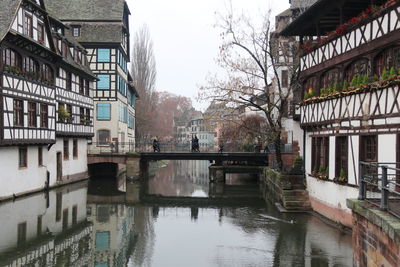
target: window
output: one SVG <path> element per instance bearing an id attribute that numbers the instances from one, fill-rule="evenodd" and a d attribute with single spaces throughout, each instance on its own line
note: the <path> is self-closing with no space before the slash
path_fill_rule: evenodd
<path id="1" fill-rule="evenodd" d="M 335 85 L 335 83 L 339 81 L 339 71 L 336 69 L 331 69 L 333 70 L 329 70 L 322 75 L 321 82 L 321 88 L 326 89 L 330 87 Z"/>
<path id="2" fill-rule="evenodd" d="M 90 85 L 88 80 L 85 80 L 85 95 L 88 96 L 90 95 Z"/>
<path id="3" fill-rule="evenodd" d="M 20 245 L 26 242 L 27 232 L 27 223 L 25 222 L 18 224 L 17 235 L 17 244 Z"/>
<path id="4" fill-rule="evenodd" d="M 99 80 L 98 82 L 97 80 L 97 89 L 104 90 L 109 90 L 110 88 L 110 75 L 108 74 L 98 74 L 97 76 Z"/>
<path id="5" fill-rule="evenodd" d="M 318 81 L 316 77 L 310 77 L 305 81 L 303 85 L 304 91 L 304 92 L 313 91 L 316 95 L 319 91 Z"/>
<path id="6" fill-rule="evenodd" d="M 108 130 L 99 130 L 98 133 L 98 143 L 101 145 L 110 143 L 110 131 Z"/>
<path id="7" fill-rule="evenodd" d="M 88 107 L 86 110 L 86 121 L 87 121 L 86 125 L 90 125 L 91 123 L 90 109 Z"/>
<path id="8" fill-rule="evenodd" d="M 85 90 L 84 86 L 85 82 L 85 80 L 81 77 L 79 77 L 79 92 L 80 94 L 84 94 Z"/>
<path id="9" fill-rule="evenodd" d="M 111 118 L 111 104 L 109 103 L 98 103 L 97 106 L 97 120 L 110 120 Z"/>
<path id="10" fill-rule="evenodd" d="M 72 209 L 72 225 L 78 224 L 77 223 L 77 207 L 78 209 L 77 205 L 74 205 Z"/>
<path id="11" fill-rule="evenodd" d="M 62 230 L 66 230 L 68 227 L 68 217 L 69 213 L 68 212 L 68 208 L 63 210 L 62 221 Z"/>
<path id="12" fill-rule="evenodd" d="M 96 232 L 96 235 L 95 246 L 97 250 L 104 250 L 109 249 L 110 245 L 110 232 Z"/>
<path id="13" fill-rule="evenodd" d="M 24 126 L 24 113 L 23 102 L 22 100 L 18 100 L 14 99 L 13 103 L 14 107 L 14 114 L 13 112 L 14 118 L 14 126 Z"/>
<path id="14" fill-rule="evenodd" d="M 69 158 L 69 139 L 64 139 L 63 142 L 63 148 L 64 156 L 64 160 L 68 160 Z"/>
<path id="15" fill-rule="evenodd" d="M 37 127 L 37 104 L 33 102 L 28 102 L 28 126 L 31 127 Z"/>
<path id="16" fill-rule="evenodd" d="M 72 35 L 75 37 L 79 37 L 80 35 L 80 26 L 72 26 Z"/>
<path id="17" fill-rule="evenodd" d="M 375 57 L 374 62 L 374 66 L 373 64 L 374 70 L 374 74 L 380 77 L 385 69 L 388 71 L 393 64 L 392 65 L 393 62 L 391 56 L 390 50 L 388 49 L 386 49 L 377 56 Z"/>
<path id="18" fill-rule="evenodd" d="M 27 57 L 25 58 L 24 59 L 24 65 L 23 67 L 26 74 L 29 78 L 37 79 L 38 77 L 38 65 L 36 61 L 33 58 Z"/>
<path id="19" fill-rule="evenodd" d="M 118 90 L 122 95 L 126 96 L 127 94 L 127 85 L 125 81 L 121 76 L 117 75 L 118 79 Z"/>
<path id="20" fill-rule="evenodd" d="M 20 147 L 19 150 L 19 167 L 22 168 L 23 168 L 28 166 L 27 161 L 27 147 Z"/>
<path id="21" fill-rule="evenodd" d="M 78 143 L 77 139 L 73 139 L 73 158 L 77 158 L 78 156 Z"/>
<path id="22" fill-rule="evenodd" d="M 65 57 L 67 57 L 68 51 L 68 45 L 64 42 L 63 41 L 61 45 L 62 47 L 62 55 Z"/>
<path id="23" fill-rule="evenodd" d="M 97 62 L 103 62 L 107 63 L 111 61 L 110 58 L 110 49 L 100 49 L 99 47 L 97 55 Z"/>
<path id="24" fill-rule="evenodd" d="M 350 84 L 353 78 L 357 75 L 361 75 L 368 74 L 368 63 L 369 63 L 367 59 L 359 59 L 348 66 L 345 72 L 345 80 Z"/>
<path id="25" fill-rule="evenodd" d="M 288 70 L 282 70 L 282 75 L 281 79 L 282 79 L 281 83 L 283 88 L 287 88 L 288 86 L 289 81 L 288 81 L 289 79 L 288 74 Z"/>
<path id="26" fill-rule="evenodd" d="M 377 154 L 377 137 L 376 135 L 372 135 L 370 136 L 361 136 L 360 145 L 360 153 L 361 153 L 360 157 L 361 161 L 370 162 L 377 162 L 378 159 Z"/>
<path id="27" fill-rule="evenodd" d="M 62 201 L 62 192 L 58 192 L 57 194 L 56 192 L 56 222 L 59 222 L 61 219 Z"/>
<path id="28" fill-rule="evenodd" d="M 40 127 L 43 128 L 48 128 L 48 105 L 46 104 L 40 104 Z"/>
<path id="29" fill-rule="evenodd" d="M 341 170 L 344 170 L 346 177 L 348 173 L 348 137 L 346 136 L 339 136 L 341 137 L 336 137 L 336 149 L 335 156 L 336 154 L 335 171 L 335 176 L 339 178 Z"/>
<path id="30" fill-rule="evenodd" d="M 32 16 L 25 14 L 24 17 L 24 34 L 31 38 L 33 37 L 33 29 Z"/>
<path id="31" fill-rule="evenodd" d="M 312 171 L 315 172 L 319 172 L 323 168 L 325 172 L 329 165 L 329 138 L 327 137 L 313 137 L 312 140 Z"/>
<path id="32" fill-rule="evenodd" d="M 50 84 L 53 84 L 54 82 L 54 74 L 53 70 L 49 65 L 45 64 L 43 64 L 41 68 L 41 80 Z"/>
<path id="33" fill-rule="evenodd" d="M 72 105 L 68 104 L 66 105 L 66 109 L 67 111 L 69 115 L 70 113 L 69 121 L 66 122 L 72 123 L 73 121 Z"/>
<path id="34" fill-rule="evenodd" d="M 68 72 L 66 74 L 66 89 L 71 91 L 72 89 L 72 74 Z"/>
<path id="35" fill-rule="evenodd" d="M 37 29 L 38 39 L 39 43 L 44 44 L 45 38 L 44 25 L 40 23 L 38 23 Z"/>
<path id="36" fill-rule="evenodd" d="M 37 222 L 37 236 L 40 236 L 42 233 L 42 215 L 38 215 Z"/>
<path id="37" fill-rule="evenodd" d="M 80 124 L 84 125 L 86 121 L 85 113 L 85 109 L 82 107 L 80 107 Z"/>
<path id="38" fill-rule="evenodd" d="M 128 115 L 128 113 L 127 106 L 123 104 L 120 104 L 119 107 L 119 121 L 126 123 L 127 123 Z"/>
<path id="39" fill-rule="evenodd" d="M 22 64 L 22 60 L 20 55 L 18 53 L 13 50 L 9 49 L 4 49 L 3 52 L 3 64 L 7 66 L 18 67 L 16 68 L 21 68 Z"/>
<path id="40" fill-rule="evenodd" d="M 43 166 L 43 149 L 40 145 L 38 148 L 38 166 Z"/>

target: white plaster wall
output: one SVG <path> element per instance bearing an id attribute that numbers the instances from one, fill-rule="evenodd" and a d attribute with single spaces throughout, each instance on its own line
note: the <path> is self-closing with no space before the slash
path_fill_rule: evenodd
<path id="1" fill-rule="evenodd" d="M 95 135 L 93 139 L 93 142 L 98 142 L 97 139 L 98 138 L 97 131 L 103 129 L 110 130 L 111 140 L 113 139 L 111 138 L 119 138 L 118 125 L 119 121 L 119 102 L 115 101 L 113 102 L 101 101 L 97 101 L 94 105 L 94 133 Z M 96 104 L 99 103 L 110 103 L 111 105 L 111 120 L 107 121 L 105 121 L 97 120 L 97 109 Z"/>
<path id="2" fill-rule="evenodd" d="M 57 157 L 56 159 L 57 152 L 62 152 L 62 173 L 63 177 L 72 175 L 82 173 L 87 171 L 87 140 L 83 138 L 78 139 L 78 157 L 76 158 L 73 157 L 73 138 L 65 138 L 69 140 L 69 159 L 64 161 L 63 142 L 64 138 L 56 138 L 56 143 L 51 148 L 46 159 L 44 156 L 44 164 L 50 172 L 50 186 L 55 185 L 57 181 L 56 173 L 57 163 L 56 165 Z"/>
<path id="3" fill-rule="evenodd" d="M 357 180 L 359 180 L 358 176 L 359 168 L 359 143 L 360 137 L 358 136 L 349 136 L 348 139 L 348 183 L 351 184 L 358 184 Z"/>
<path id="4" fill-rule="evenodd" d="M 383 135 L 378 135 L 378 162 L 387 163 L 395 163 L 396 161 L 396 146 L 397 138 L 396 134 L 381 134 Z M 395 174 L 395 171 L 392 170 L 388 170 L 388 174 Z M 388 167 L 396 167 L 392 164 L 387 164 Z"/>
<path id="5" fill-rule="evenodd" d="M 335 183 L 318 180 L 314 178 L 307 175 L 307 189 L 310 196 L 332 207 L 345 211 L 349 213 L 352 211 L 346 207 L 346 199 L 352 198 L 353 199 L 358 197 L 358 188 L 355 188 L 347 186 L 339 185 Z"/>
<path id="6" fill-rule="evenodd" d="M 46 172 L 46 168 L 38 165 L 38 146 L 31 146 L 27 148 L 28 150 L 28 155 L 27 157 L 28 163 L 26 168 L 19 168 L 19 151 L 18 147 L 0 147 L 0 198 L 4 197 L 8 197 L 18 193 L 40 189 L 44 187 L 47 176 Z M 45 146 L 43 149 L 43 160 L 45 160 L 46 154 L 48 154 Z"/>

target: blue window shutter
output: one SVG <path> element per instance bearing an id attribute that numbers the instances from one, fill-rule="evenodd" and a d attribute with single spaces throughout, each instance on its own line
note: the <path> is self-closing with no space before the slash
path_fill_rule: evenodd
<path id="1" fill-rule="evenodd" d="M 100 120 L 110 120 L 111 118 L 111 104 L 109 103 L 98 103 L 97 106 L 97 119 Z"/>
<path id="2" fill-rule="evenodd" d="M 98 49 L 97 56 L 97 62 L 110 62 L 110 49 Z"/>
<path id="3" fill-rule="evenodd" d="M 104 90 L 109 90 L 110 88 L 110 75 L 108 74 L 98 74 L 97 76 L 99 79 L 99 81 L 97 81 L 97 89 Z"/>

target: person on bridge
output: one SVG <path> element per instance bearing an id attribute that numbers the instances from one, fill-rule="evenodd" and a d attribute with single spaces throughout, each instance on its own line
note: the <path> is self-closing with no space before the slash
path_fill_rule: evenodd
<path id="1" fill-rule="evenodd" d="M 219 146 L 219 150 L 218 151 L 219 153 L 223 153 L 223 149 L 224 147 L 223 143 L 220 143 Z"/>
<path id="2" fill-rule="evenodd" d="M 153 142 L 153 151 L 156 152 L 160 152 L 160 147 L 159 143 L 157 139 L 154 139 Z"/>
<path id="3" fill-rule="evenodd" d="M 195 135 L 195 136 L 192 140 L 192 152 L 200 152 L 199 149 L 199 138 L 198 140 L 197 135 Z"/>

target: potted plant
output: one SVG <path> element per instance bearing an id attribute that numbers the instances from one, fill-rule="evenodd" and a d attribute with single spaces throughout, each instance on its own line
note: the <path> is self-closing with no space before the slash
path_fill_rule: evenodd
<path id="1" fill-rule="evenodd" d="M 72 117 L 70 113 L 66 110 L 64 106 L 60 105 L 58 109 L 58 117 L 60 122 L 72 122 Z"/>
<path id="2" fill-rule="evenodd" d="M 332 180 L 336 183 L 341 184 L 347 184 L 348 181 L 347 176 L 344 170 L 342 168 L 340 171 L 339 177 L 336 177 Z"/>

